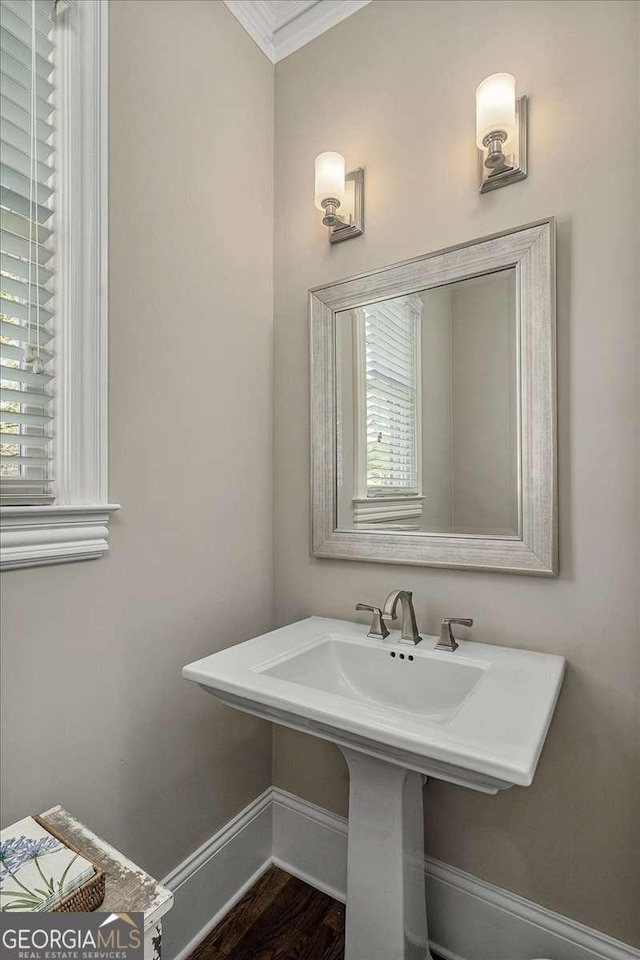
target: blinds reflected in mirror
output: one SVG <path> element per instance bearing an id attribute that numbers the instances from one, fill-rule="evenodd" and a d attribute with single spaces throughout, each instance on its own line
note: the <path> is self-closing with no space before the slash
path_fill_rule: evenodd
<path id="1" fill-rule="evenodd" d="M 2 503 L 31 504 L 52 501 L 51 440 L 53 336 L 54 223 L 53 208 L 54 180 L 53 150 L 54 120 L 53 5 L 51 0 L 0 0 L 0 188 L 0 263 L 1 453 L 0 464 Z"/>
<path id="2" fill-rule="evenodd" d="M 416 494 L 420 492 L 419 435 L 419 402 L 420 322 L 422 303 L 420 297 L 410 296 L 367 306 L 360 311 L 362 316 L 360 327 L 365 346 L 366 458 L 366 495 L 370 497 L 392 494 Z"/>

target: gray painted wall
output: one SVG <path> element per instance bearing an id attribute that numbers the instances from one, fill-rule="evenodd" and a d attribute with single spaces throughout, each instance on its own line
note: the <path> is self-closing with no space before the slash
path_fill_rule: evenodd
<path id="1" fill-rule="evenodd" d="M 458 533 L 473 533 L 515 536 L 518 532 L 517 441 L 517 361 L 515 309 L 515 271 L 508 271 L 485 278 L 476 278 L 452 287 L 452 464 L 452 530 Z"/>
<path id="2" fill-rule="evenodd" d="M 110 2 L 110 494 L 123 508 L 112 520 L 111 553 L 103 560 L 4 573 L 2 580 L 2 824 L 59 802 L 158 877 L 163 875 L 270 784 L 271 727 L 230 710 L 180 678 L 182 664 L 269 628 L 272 618 L 271 410 L 273 67 L 222 3 L 205 0 Z"/>
<path id="3" fill-rule="evenodd" d="M 434 782 L 427 787 L 428 850 L 432 855 L 629 942 L 640 944 L 640 917 L 637 910 L 640 772 L 638 696 L 640 645 L 638 622 L 637 400 L 638 242 L 638 5 L 626 2 L 540 2 L 377 0 L 276 66 L 275 504 L 276 616 L 280 625 L 312 613 L 353 618 L 356 600 L 383 601 L 388 590 L 402 585 L 414 590 L 421 628 L 434 633 L 443 615 L 474 616 L 476 640 L 565 654 L 569 671 L 534 786 L 490 797 Z M 554 580 L 309 558 L 307 288 L 551 215 L 558 217 L 559 422 L 561 575 Z M 530 94 L 530 179 L 486 196 L 478 195 L 474 124 L 476 83 L 498 69 L 515 73 L 520 92 Z M 347 809 L 347 773 L 339 752 L 321 741 L 278 728 L 274 738 L 275 783 L 342 813 Z M 313 204 L 313 159 L 328 148 L 344 153 L 349 167 L 366 167 L 366 234 L 361 238 L 331 247 Z M 609 152 L 597 149 L 601 129 L 618 130 L 625 147 L 612 176 Z"/>
<path id="4" fill-rule="evenodd" d="M 451 408 L 452 392 L 451 374 L 452 362 L 452 327 L 451 292 L 445 286 L 422 293 L 423 307 L 421 326 L 421 350 L 422 450 L 422 488 L 424 496 L 422 526 L 426 532 L 450 532 L 452 519 L 452 412 Z"/>

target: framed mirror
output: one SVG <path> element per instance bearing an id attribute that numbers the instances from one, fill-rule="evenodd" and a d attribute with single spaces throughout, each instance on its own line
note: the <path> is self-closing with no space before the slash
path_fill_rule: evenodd
<path id="1" fill-rule="evenodd" d="M 553 218 L 537 223 L 311 290 L 312 555 L 320 557 L 490 570 L 552 576 L 557 574 L 555 355 L 555 242 Z"/>

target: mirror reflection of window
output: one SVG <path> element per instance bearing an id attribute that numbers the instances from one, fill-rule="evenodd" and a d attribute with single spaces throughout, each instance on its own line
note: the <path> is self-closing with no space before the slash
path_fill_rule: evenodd
<path id="1" fill-rule="evenodd" d="M 517 537 L 519 528 L 518 351 L 518 322 L 515 269 L 511 268 L 450 283 L 339 313 L 336 324 L 338 418 L 337 423 L 337 519 L 339 529 L 367 529 L 468 536 Z"/>
<path id="2" fill-rule="evenodd" d="M 358 440 L 356 446 L 356 496 L 354 500 L 355 523 L 399 522 L 420 518 L 422 506 L 421 490 L 420 369 L 420 322 L 423 304 L 419 296 L 407 296 L 367 306 L 355 312 L 354 334 L 359 386 L 356 390 Z"/>
<path id="3" fill-rule="evenodd" d="M 363 308 L 366 378 L 366 483 L 368 496 L 383 496 L 389 493 L 417 493 L 419 469 L 417 418 L 418 405 L 417 398 L 419 378 L 419 320 L 422 304 L 403 300 Z"/>

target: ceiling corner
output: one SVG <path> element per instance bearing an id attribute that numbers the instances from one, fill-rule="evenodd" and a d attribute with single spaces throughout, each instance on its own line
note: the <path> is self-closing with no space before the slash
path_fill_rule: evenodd
<path id="1" fill-rule="evenodd" d="M 225 5 L 245 29 L 271 61 L 275 62 L 274 34 L 275 30 L 275 13 L 270 0 L 224 0 Z"/>
<path id="2" fill-rule="evenodd" d="M 225 4 L 271 61 L 275 64 L 368 4 L 371 0 L 224 0 Z"/>

